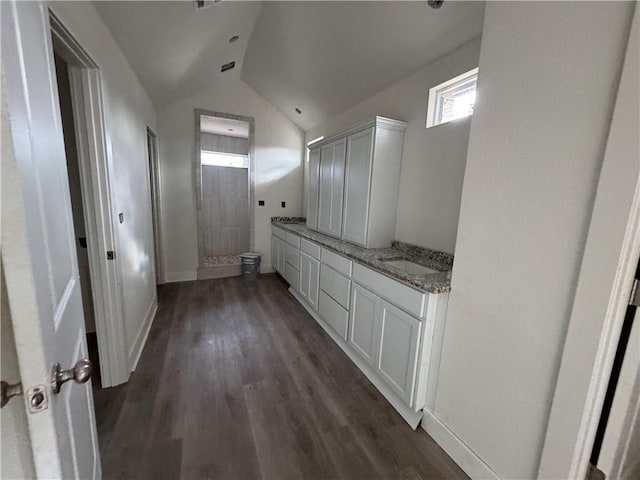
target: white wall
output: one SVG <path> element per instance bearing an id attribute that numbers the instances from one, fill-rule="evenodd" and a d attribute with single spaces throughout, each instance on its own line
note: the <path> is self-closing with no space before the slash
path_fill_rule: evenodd
<path id="1" fill-rule="evenodd" d="M 472 122 L 461 208 L 458 236 L 435 409 L 435 416 L 502 478 L 536 478 L 553 392 L 606 140 L 631 19 L 632 4 L 619 2 L 488 2 L 480 58 L 480 95 Z"/>
<path id="2" fill-rule="evenodd" d="M 124 212 L 124 223 L 116 225 L 118 245 L 116 257 L 121 274 L 126 339 L 129 349 L 139 340 L 144 326 L 143 321 L 157 301 L 155 275 L 153 267 L 154 255 L 148 168 L 148 160 L 146 154 L 146 125 L 156 130 L 156 112 L 150 100 L 116 43 L 99 16 L 93 4 L 89 2 L 51 2 L 49 6 L 78 42 L 84 47 L 101 69 L 103 85 L 103 98 L 113 201 L 113 216 L 117 222 L 118 212 Z"/>
<path id="3" fill-rule="evenodd" d="M 397 240 L 451 253 L 454 252 L 470 125 L 470 118 L 426 129 L 427 96 L 430 88 L 478 66 L 480 43 L 479 38 L 464 45 L 406 78 L 392 85 L 336 117 L 305 132 L 307 142 L 322 135 L 329 136 L 375 115 L 380 115 L 408 122 L 404 143 L 398 205 L 398 213 L 395 236 Z"/>
<path id="4" fill-rule="evenodd" d="M 164 252 L 167 281 L 195 280 L 198 264 L 197 233 L 194 180 L 195 119 L 194 108 L 252 117 L 255 121 L 255 250 L 262 255 L 261 273 L 272 271 L 270 256 L 270 216 L 300 216 L 302 212 L 303 169 L 302 165 L 303 135 L 299 129 L 243 82 L 231 76 L 218 76 L 215 83 L 209 88 L 158 110 L 162 186 Z M 265 206 L 257 206 L 258 200 L 265 200 Z M 280 201 L 286 201 L 286 208 L 281 208 Z"/>

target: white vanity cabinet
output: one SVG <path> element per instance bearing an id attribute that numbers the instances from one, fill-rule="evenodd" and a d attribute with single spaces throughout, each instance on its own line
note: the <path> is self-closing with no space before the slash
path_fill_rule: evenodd
<path id="1" fill-rule="evenodd" d="M 300 266 L 299 253 L 300 239 L 298 235 L 283 230 L 276 227 L 272 227 L 272 266 L 296 291 L 299 287 L 299 272 Z"/>
<path id="2" fill-rule="evenodd" d="M 398 396 L 409 406 L 413 408 L 416 375 L 418 360 L 418 348 L 421 338 L 422 322 L 396 307 L 361 285 L 354 283 L 350 311 L 350 321 L 348 343 L 365 360 Z"/>
<path id="3" fill-rule="evenodd" d="M 414 288 L 298 235 L 274 226 L 272 238 L 272 262 L 275 268 L 291 285 L 290 291 L 322 327 L 412 427 L 416 428 L 422 417 L 422 410 L 434 408 L 448 294 L 431 294 Z"/>
<path id="4" fill-rule="evenodd" d="M 308 227 L 368 248 L 378 248 L 390 246 L 395 230 L 398 191 L 404 135 L 406 123 L 381 117 L 375 117 L 370 120 L 315 144 L 310 152 L 307 223 Z"/>

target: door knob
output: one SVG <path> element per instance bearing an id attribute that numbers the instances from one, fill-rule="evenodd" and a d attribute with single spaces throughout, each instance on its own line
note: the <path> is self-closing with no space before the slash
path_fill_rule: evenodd
<path id="1" fill-rule="evenodd" d="M 92 372 L 92 365 L 90 361 L 86 359 L 78 360 L 74 367 L 66 370 L 62 370 L 60 364 L 56 363 L 53 367 L 52 376 L 52 390 L 55 394 L 59 393 L 62 385 L 66 382 L 72 380 L 79 384 L 86 383 L 91 378 Z"/>
<path id="2" fill-rule="evenodd" d="M 0 382 L 1 387 L 0 398 L 0 408 L 4 407 L 8 403 L 10 399 L 16 396 L 24 394 L 23 393 L 22 383 L 10 384 L 4 381 Z"/>

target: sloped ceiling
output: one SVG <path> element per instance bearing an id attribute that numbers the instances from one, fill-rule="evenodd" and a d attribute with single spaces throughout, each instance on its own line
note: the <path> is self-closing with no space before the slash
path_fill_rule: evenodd
<path id="1" fill-rule="evenodd" d="M 256 19 L 262 6 L 261 2 L 222 2 L 196 11 L 194 1 L 104 1 L 95 3 L 102 18 L 123 51 L 129 63 L 157 107 L 163 106 L 205 88 L 222 75 L 239 77 L 246 48 Z M 224 73 L 219 72 L 221 65 L 231 61 L 237 62 L 234 69 Z M 235 35 L 240 37 L 235 43 L 229 43 L 229 39 Z"/>
<path id="2" fill-rule="evenodd" d="M 316 2 L 306 1 L 273 2 L 227 1 L 196 11 L 193 1 L 116 1 L 96 2 L 99 12 L 156 106 L 160 107 L 205 88 L 223 75 L 231 75 L 246 83 L 300 127 L 306 130 L 347 109 L 480 34 L 483 22 L 484 3 L 447 0 L 440 9 L 431 9 L 425 1 L 345 2 Z M 225 73 L 220 72 L 220 65 L 233 60 L 237 63 L 235 69 Z M 234 34 L 240 37 L 236 43 L 227 42 Z"/>
<path id="3" fill-rule="evenodd" d="M 266 2 L 258 18 L 246 52 L 241 79 L 274 105 L 293 121 L 306 130 L 362 101 L 375 93 L 418 70 L 426 64 L 445 54 L 481 33 L 483 23 L 484 3 L 448 1 L 439 9 L 433 9 L 424 2 L 387 1 L 383 2 Z M 303 114 L 295 113 L 296 106 Z"/>

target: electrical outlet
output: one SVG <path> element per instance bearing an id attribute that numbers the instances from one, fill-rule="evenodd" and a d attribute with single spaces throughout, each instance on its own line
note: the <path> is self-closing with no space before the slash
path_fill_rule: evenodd
<path id="1" fill-rule="evenodd" d="M 284 208 L 285 208 L 286 204 L 286 202 L 284 201 L 281 202 L 281 207 Z"/>

